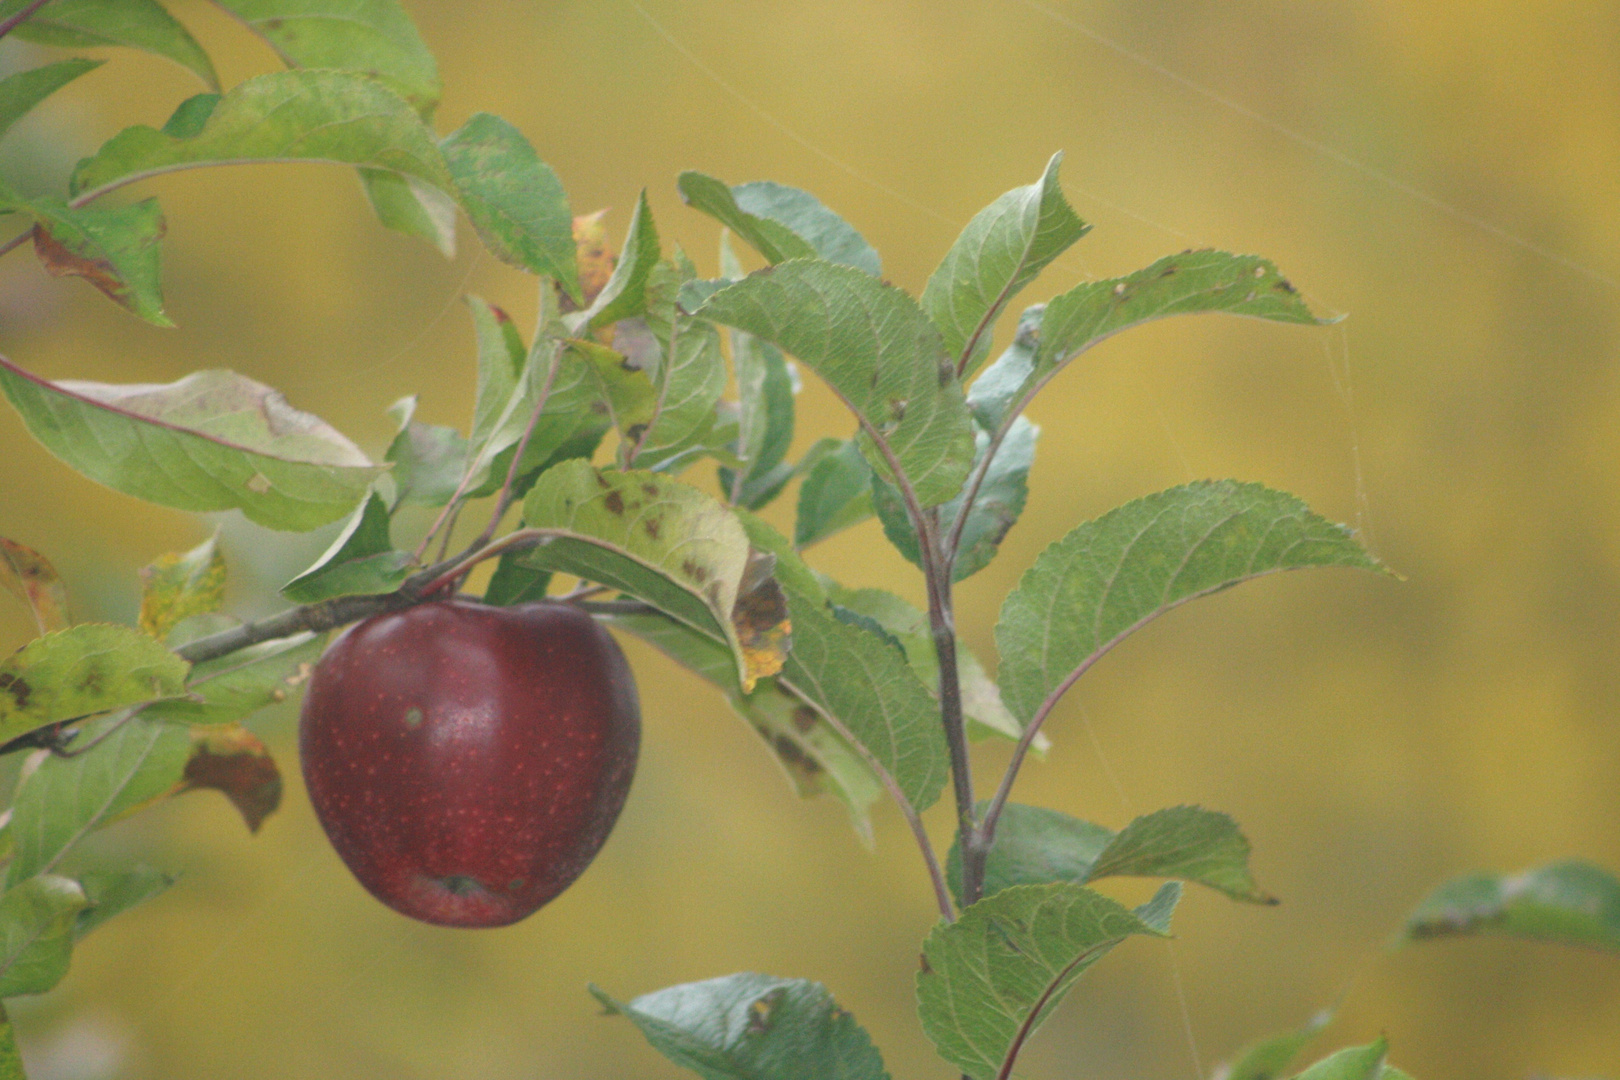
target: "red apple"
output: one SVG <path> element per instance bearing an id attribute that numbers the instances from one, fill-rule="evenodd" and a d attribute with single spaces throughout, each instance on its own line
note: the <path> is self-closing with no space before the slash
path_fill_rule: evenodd
<path id="1" fill-rule="evenodd" d="M 318 817 L 343 862 L 375 897 L 402 914 L 442 926 L 498 927 L 520 920 L 563 891 L 597 856 L 625 802 L 637 759 L 640 731 L 638 696 L 629 666 L 612 637 L 579 608 L 548 602 L 499 607 L 453 598 L 367 619 L 348 630 L 329 648 L 314 671 L 302 708 L 300 738 L 304 778 Z"/>

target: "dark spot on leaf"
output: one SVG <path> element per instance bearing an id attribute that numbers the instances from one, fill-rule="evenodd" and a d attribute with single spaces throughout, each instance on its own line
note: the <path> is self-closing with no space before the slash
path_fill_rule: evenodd
<path id="1" fill-rule="evenodd" d="M 513 319 L 501 308 L 494 305 L 490 305 L 491 312 L 498 324 L 511 324 Z"/>
<path id="2" fill-rule="evenodd" d="M 280 29 L 283 25 L 283 20 L 280 18 L 271 18 L 265 20 L 262 25 L 267 30 L 273 31 Z"/>
<path id="3" fill-rule="evenodd" d="M 920 969 L 923 974 L 932 974 L 932 969 L 925 954 L 919 954 Z"/>
<path id="4" fill-rule="evenodd" d="M 595 472 L 594 474 L 597 484 L 604 489 L 610 489 L 612 485 L 610 483 L 600 472 Z"/>
<path id="5" fill-rule="evenodd" d="M 1291 295 L 1297 294 L 1298 290 L 1287 279 L 1279 279 L 1273 286 L 1274 289 Z"/>
<path id="6" fill-rule="evenodd" d="M 642 524 L 643 529 L 651 539 L 656 540 L 659 538 L 661 523 L 661 518 L 655 517 L 648 517 L 643 519 Z"/>
<path id="7" fill-rule="evenodd" d="M 658 496 L 659 490 L 657 486 L 650 482 L 642 482 L 641 489 L 643 494 L 650 498 L 654 498 Z"/>
<path id="8" fill-rule="evenodd" d="M 891 399 L 888 403 L 889 412 L 892 420 L 896 422 L 903 420 L 909 402 L 904 399 Z"/>
<path id="9" fill-rule="evenodd" d="M 27 708 L 31 695 L 31 686 L 21 678 L 7 673 L 0 673 L 0 689 L 8 693 L 13 699 L 18 709 Z"/>
<path id="10" fill-rule="evenodd" d="M 282 781 L 276 765 L 261 740 L 244 730 L 227 730 L 212 731 L 206 740 L 197 744 L 183 774 L 182 789 L 212 788 L 223 792 L 241 814 L 252 832 L 256 832 L 265 818 L 279 806 L 282 790 Z"/>
<path id="11" fill-rule="evenodd" d="M 822 766 L 802 748 L 786 735 L 776 735 L 772 741 L 772 747 L 778 756 L 788 768 L 808 778 L 813 778 L 823 771 Z"/>
<path id="12" fill-rule="evenodd" d="M 773 1015 L 779 1003 L 785 994 L 785 988 L 779 987 L 756 1000 L 749 1006 L 749 1017 L 746 1028 L 748 1034 L 761 1034 L 769 1029 Z"/>
<path id="13" fill-rule="evenodd" d="M 808 734 L 814 728 L 819 717 L 815 710 L 807 706 L 800 706 L 794 710 L 791 719 L 794 727 L 802 733 Z"/>
<path id="14" fill-rule="evenodd" d="M 1167 278 L 1177 273 L 1179 267 L 1174 264 L 1173 263 L 1160 272 L 1159 277 L 1161 279 Z"/>
<path id="15" fill-rule="evenodd" d="M 682 572 L 691 579 L 701 584 L 707 581 L 709 576 L 708 569 L 689 557 L 681 565 Z"/>
<path id="16" fill-rule="evenodd" d="M 955 369 L 950 363 L 940 364 L 937 372 L 938 384 L 942 388 L 948 385 L 955 374 Z"/>
<path id="17" fill-rule="evenodd" d="M 648 425 L 644 423 L 633 425 L 625 431 L 625 438 L 632 443 L 639 442 L 644 434 Z"/>
<path id="18" fill-rule="evenodd" d="M 605 497 L 603 501 L 605 508 L 611 513 L 615 515 L 622 516 L 625 511 L 625 507 L 623 499 L 621 495 L 618 491 L 610 491 Z"/>
<path id="19" fill-rule="evenodd" d="M 77 688 L 88 695 L 98 695 L 103 690 L 105 683 L 105 673 L 98 667 L 90 667 L 85 673 Z"/>

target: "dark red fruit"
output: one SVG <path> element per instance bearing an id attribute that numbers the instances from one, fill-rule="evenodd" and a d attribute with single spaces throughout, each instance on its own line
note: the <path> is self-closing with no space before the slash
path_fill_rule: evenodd
<path id="1" fill-rule="evenodd" d="M 313 806 L 335 849 L 360 882 L 383 903 L 408 916 L 441 926 L 498 927 L 520 920 L 563 891 L 596 857 L 624 804 L 636 763 L 640 734 L 639 705 L 632 673 L 618 645 L 586 613 L 561 603 L 535 603 L 502 608 L 459 599 L 433 602 L 365 620 L 332 644 L 314 671 L 302 709 L 300 740 L 304 775 Z"/>

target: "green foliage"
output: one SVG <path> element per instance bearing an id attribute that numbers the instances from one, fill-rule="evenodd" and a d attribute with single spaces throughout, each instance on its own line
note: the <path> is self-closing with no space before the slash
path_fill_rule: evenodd
<path id="1" fill-rule="evenodd" d="M 872 472 L 854 439 L 834 442 L 827 446 L 806 471 L 799 491 L 794 539 L 796 548 L 805 548 L 871 516 L 873 512 Z"/>
<path id="2" fill-rule="evenodd" d="M 723 223 L 773 265 L 790 259 L 815 258 L 859 269 L 875 277 L 881 274 L 880 256 L 853 227 L 806 191 L 766 181 L 728 187 L 720 180 L 689 170 L 679 175 L 677 185 L 684 202 Z"/>
<path id="3" fill-rule="evenodd" d="M 326 641 L 323 635 L 305 632 L 243 648 L 226 656 L 193 665 L 186 682 L 184 695 L 143 705 L 140 716 L 148 720 L 161 720 L 190 725 L 221 725 L 236 722 L 272 705 L 288 700 L 307 678 L 314 663 L 319 659 Z M 174 649 L 207 635 L 240 625 L 235 619 L 218 615 L 194 617 L 181 623 L 170 633 L 167 644 Z"/>
<path id="4" fill-rule="evenodd" d="M 838 1007 L 825 987 L 807 980 L 775 978 L 756 974 L 739 974 L 663 989 L 622 1004 L 594 986 L 590 990 L 609 1012 L 627 1016 L 660 1053 L 709 1080 L 887 1080 L 888 1075 L 869 1037 L 848 1012 Z"/>
<path id="5" fill-rule="evenodd" d="M 393 550 L 390 534 L 390 516 L 386 503 L 374 490 L 354 513 L 327 551 L 309 568 L 282 587 L 282 596 L 299 603 L 312 603 L 338 596 L 390 592 L 403 583 L 412 561 L 410 553 Z"/>
<path id="6" fill-rule="evenodd" d="M 985 897 L 1017 885 L 1067 881 L 1082 884 L 1113 876 L 1173 878 L 1205 885 L 1240 901 L 1269 904 L 1277 901 L 1257 888 L 1248 869 L 1249 843 L 1229 816 L 1195 807 L 1174 807 L 1139 817 L 1118 833 L 1054 810 L 1008 803 L 997 822 L 995 842 L 987 861 L 983 890 Z M 949 875 L 953 891 L 960 901 L 960 849 L 954 844 L 949 857 Z"/>
<path id="7" fill-rule="evenodd" d="M 0 139 L 14 123 L 61 87 L 101 65 L 102 61 L 75 58 L 50 64 L 13 74 L 0 80 Z"/>
<path id="8" fill-rule="evenodd" d="M 920 300 L 923 308 L 938 329 L 956 370 L 964 376 L 977 368 L 989 350 L 991 329 L 1007 303 L 1051 262 L 1089 230 L 1065 200 L 1057 179 L 1062 154 L 1054 154 L 1039 182 L 1004 194 L 972 219 L 929 280 Z"/>
<path id="9" fill-rule="evenodd" d="M 386 84 L 427 117 L 439 100 L 441 88 L 436 61 L 403 9 L 393 0 L 215 0 L 268 43 L 288 66 L 364 72 Z"/>
<path id="10" fill-rule="evenodd" d="M 576 333 L 609 325 L 621 319 L 634 317 L 645 312 L 647 305 L 646 293 L 648 282 L 661 256 L 660 240 L 644 190 L 639 197 L 629 226 L 624 244 L 612 274 L 588 308 L 567 317 L 569 329 Z"/>
<path id="11" fill-rule="evenodd" d="M 466 212 L 489 250 L 504 261 L 558 281 L 576 303 L 581 300 L 571 216 L 562 184 L 550 167 L 541 161 L 525 137 L 508 122 L 487 113 L 478 113 L 441 142 L 441 150 Z"/>
<path id="12" fill-rule="evenodd" d="M 189 665 L 150 637 L 132 628 L 106 624 L 82 624 L 38 637 L 0 662 L 0 743 L 43 727 L 182 693 Z"/>
<path id="13" fill-rule="evenodd" d="M 1408 917 L 1403 936 L 1408 941 L 1474 934 L 1508 936 L 1620 952 L 1620 881 L 1612 874 L 1587 862 L 1569 860 L 1511 875 L 1475 874 L 1448 882 L 1423 901 Z"/>
<path id="14" fill-rule="evenodd" d="M 11 211 L 26 213 L 35 221 L 32 236 L 36 253 L 45 269 L 55 276 L 79 276 L 134 314 L 158 326 L 172 326 L 164 312 L 160 278 L 160 241 L 166 226 L 155 199 L 121 207 L 87 207 L 78 209 L 49 194 L 25 201 L 0 183 L 0 213 Z"/>
<path id="15" fill-rule="evenodd" d="M 1337 1052 L 1319 1061 L 1298 1075 L 1296 1080 L 1377 1080 L 1386 1075 L 1385 1060 L 1387 1053 L 1387 1042 L 1381 1038 L 1375 1042 L 1362 1047 L 1348 1048 Z"/>
<path id="16" fill-rule="evenodd" d="M 94 929 L 114 916 L 141 904 L 161 893 L 174 883 L 174 878 L 150 866 L 138 864 L 126 870 L 95 871 L 79 875 L 79 881 L 89 905 L 77 914 L 73 930 L 74 941 L 81 940 Z"/>
<path id="17" fill-rule="evenodd" d="M 422 423 L 414 419 L 418 399 L 414 395 L 398 400 L 388 410 L 399 426 L 399 431 L 385 455 L 385 460 L 394 466 L 390 474 L 394 487 L 393 509 L 403 504 L 444 506 L 455 497 L 467 468 L 468 440 L 453 428 Z"/>
<path id="18" fill-rule="evenodd" d="M 771 341 L 817 372 L 861 422 L 863 452 L 878 474 L 895 483 L 894 468 L 903 469 L 922 507 L 934 506 L 954 496 L 966 477 L 972 454 L 972 437 L 962 392 L 936 332 L 914 299 L 856 269 L 813 260 L 793 260 L 758 272 L 716 293 L 700 308 L 700 315 Z"/>
<path id="19" fill-rule="evenodd" d="M 211 89 L 219 89 L 219 80 L 209 57 L 182 24 L 175 20 L 157 0 L 54 0 L 12 31 L 18 38 L 44 45 L 74 48 L 105 46 L 123 46 L 162 56 L 192 71 Z M 0 3 L 0 21 L 25 9 L 30 0 L 5 0 Z"/>
<path id="20" fill-rule="evenodd" d="M 782 679 L 826 716 L 837 721 L 892 778 L 913 808 L 920 812 L 938 800 L 949 772 L 949 758 L 936 704 L 926 688 L 912 672 L 903 654 L 869 631 L 840 621 L 808 598 L 790 594 L 789 607 L 794 637 Z"/>
<path id="21" fill-rule="evenodd" d="M 304 531 L 349 514 L 381 471 L 353 443 L 316 417 L 292 408 L 279 392 L 227 370 L 200 372 L 163 386 L 47 382 L 0 358 L 0 385 L 36 439 L 71 466 L 104 485 L 146 501 L 192 511 L 242 510 L 249 519 L 271 528 Z"/>
<path id="22" fill-rule="evenodd" d="M 91 751 L 72 758 L 48 756 L 20 782 L 14 799 L 11 827 L 16 851 L 5 878 L 12 887 L 56 868 L 69 849 L 86 834 L 172 791 L 181 782 L 192 751 L 192 739 L 183 727 L 119 715 L 87 725 L 79 740 L 101 740 Z"/>
<path id="23" fill-rule="evenodd" d="M 944 1059 L 975 1078 L 1006 1078 L 1025 1041 L 1050 1015 L 1077 979 L 1116 944 L 1133 935 L 1168 937 L 1168 915 L 1179 894 L 1179 885 L 1168 884 L 1150 904 L 1133 912 L 1110 899 L 1078 885 L 1057 883 L 1011 887 L 968 908 L 956 922 L 938 924 L 923 945 L 923 969 L 916 978 L 922 1027 Z"/>
<path id="24" fill-rule="evenodd" d="M 0 898 L 0 997 L 41 993 L 53 987 L 68 973 L 76 917 L 89 903 L 79 883 L 56 875 L 41 875 L 9 887 Z"/>
<path id="25" fill-rule="evenodd" d="M 1314 566 L 1380 567 L 1347 530 L 1313 514 L 1297 498 L 1256 485 L 1226 481 L 1189 484 L 1135 501 L 1079 527 L 1046 549 L 1004 602 L 995 635 L 1002 660 L 999 681 L 1008 707 L 1025 722 L 1036 716 L 1107 650 L 1143 623 L 1184 602 L 1270 572 Z"/>
<path id="26" fill-rule="evenodd" d="M 781 670 L 787 616 L 774 580 L 753 570 L 752 549 L 740 522 L 722 505 L 696 489 L 654 473 L 597 470 L 584 460 L 563 462 L 545 473 L 524 500 L 524 520 L 529 527 L 545 531 L 549 541 L 520 560 L 529 568 L 576 574 L 640 598 L 702 633 L 726 642 L 735 654 L 742 690 L 751 690 L 757 679 Z"/>
<path id="27" fill-rule="evenodd" d="M 1260 1040 L 1244 1048 L 1225 1069 L 1222 1080 L 1279 1080 L 1307 1044 L 1333 1020 L 1332 1010 L 1324 1010 L 1317 1013 L 1301 1028 Z"/>

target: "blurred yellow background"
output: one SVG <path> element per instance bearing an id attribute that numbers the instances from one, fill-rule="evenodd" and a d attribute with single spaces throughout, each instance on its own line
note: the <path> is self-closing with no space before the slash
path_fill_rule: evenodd
<path id="1" fill-rule="evenodd" d="M 1091 973 L 1026 1055 L 1028 1077 L 1192 1080 L 1251 1037 L 1295 1024 L 1342 997 L 1342 1017 L 1316 1050 L 1389 1033 L 1395 1062 L 1422 1079 L 1620 1076 L 1620 958 L 1481 939 L 1386 952 L 1404 911 L 1444 877 L 1578 856 L 1620 866 L 1620 4 L 1541 1 L 1445 3 L 822 0 L 408 3 L 444 72 L 443 131 L 484 109 L 515 121 L 562 177 L 578 213 L 606 206 L 617 237 L 643 184 L 663 230 L 713 273 L 717 229 L 675 196 L 680 168 L 807 187 L 852 221 L 883 252 L 887 277 L 915 292 L 971 214 L 1065 149 L 1065 190 L 1096 230 L 1020 299 L 1028 302 L 1191 246 L 1266 253 L 1340 326 L 1310 330 L 1213 317 L 1163 323 L 1110 342 L 1062 376 L 1032 410 L 1044 429 L 1030 507 L 992 566 L 962 587 L 961 625 L 987 660 L 998 600 L 1047 542 L 1120 501 L 1194 478 L 1236 476 L 1292 490 L 1361 533 L 1407 582 L 1333 572 L 1274 577 L 1173 614 L 1100 664 L 1054 718 L 1050 759 L 1027 770 L 1016 796 L 1116 826 L 1149 809 L 1190 801 L 1233 813 L 1253 840 L 1259 880 L 1286 902 L 1261 910 L 1190 890 L 1173 944 L 1130 942 Z M 292 707 L 256 720 L 289 775 L 285 806 L 254 839 L 217 795 L 190 796 L 100 836 L 89 856 L 135 855 L 184 875 L 176 888 L 89 938 L 59 990 L 12 1006 L 34 1080 L 343 1078 L 389 1080 L 680 1077 L 625 1021 L 599 1017 L 587 980 L 622 997 L 742 969 L 823 980 L 872 1032 L 896 1078 L 948 1077 L 915 1024 L 910 983 L 932 914 L 925 878 L 897 814 L 880 809 L 876 852 L 862 850 L 834 802 L 798 803 L 757 739 L 699 682 L 631 643 L 646 711 L 642 767 L 616 836 L 574 889 L 516 928 L 482 932 L 433 929 L 398 917 L 364 895 L 325 843 L 298 783 Z M 167 382 L 199 367 L 229 367 L 276 386 L 380 455 L 392 431 L 384 407 L 419 390 L 425 420 L 464 424 L 472 403 L 472 335 L 459 295 L 472 290 L 530 318 L 533 281 L 481 254 L 467 227 L 454 262 L 374 224 L 352 173 L 332 166 L 272 166 L 178 174 L 143 185 L 167 207 L 166 282 L 175 331 L 142 325 L 78 282 L 49 279 L 22 250 L 0 262 L 0 352 L 48 377 Z M 31 442 L 10 409 L 0 409 L 0 532 L 49 553 L 70 583 L 79 618 L 132 619 L 141 564 L 203 538 L 214 524 L 98 489 Z M 59 183 L 74 160 L 128 123 L 158 123 L 196 86 L 181 68 L 122 51 L 13 132 L 0 171 L 28 191 Z M 224 517 L 237 612 L 258 613 L 328 538 L 275 535 Z M 870 522 L 814 551 L 814 562 L 850 582 L 920 589 Z M 230 81 L 275 67 L 274 58 L 207 3 L 176 4 Z M 803 395 L 798 445 L 850 427 L 814 385 Z M 0 650 L 30 636 L 24 611 L 0 605 Z M 11 70 L 56 54 L 7 41 L 0 59 Z M 1006 753 L 980 747 L 983 787 Z M 943 846 L 951 817 L 942 805 L 929 819 Z"/>

